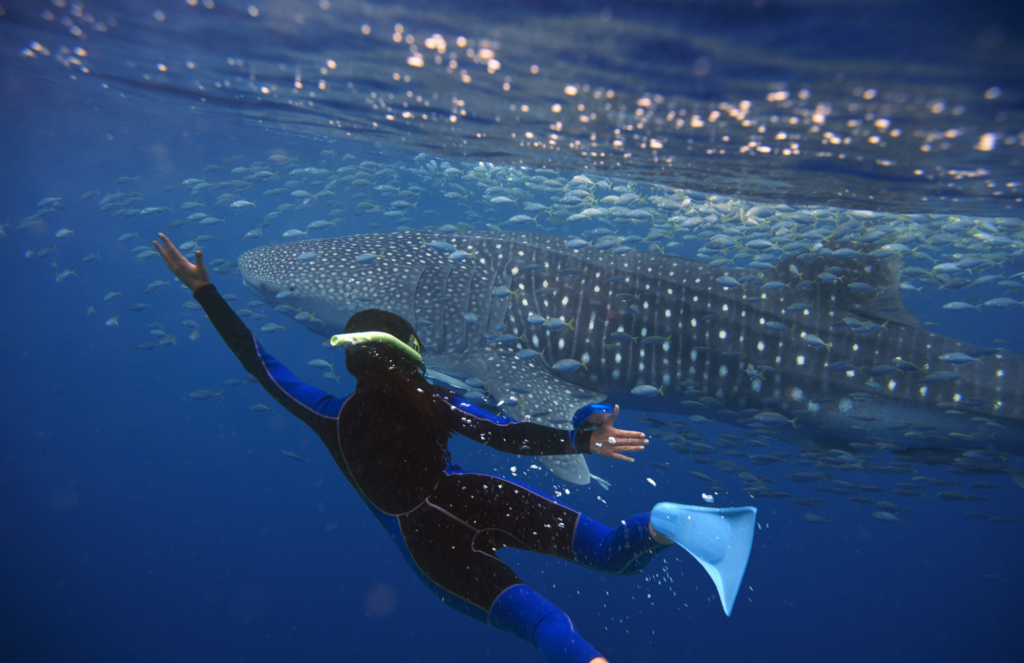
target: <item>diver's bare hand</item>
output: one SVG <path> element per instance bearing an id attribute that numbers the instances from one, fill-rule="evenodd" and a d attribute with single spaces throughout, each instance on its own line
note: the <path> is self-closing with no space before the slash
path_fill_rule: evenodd
<path id="1" fill-rule="evenodd" d="M 204 263 L 202 252 L 198 249 L 195 253 L 196 264 L 190 263 L 164 233 L 158 234 L 163 243 L 163 247 L 157 240 L 152 242 L 172 273 L 193 292 L 205 285 L 210 283 L 209 273 Z"/>
<path id="2" fill-rule="evenodd" d="M 624 456 L 623 453 L 635 452 L 643 449 L 649 443 L 642 432 L 634 431 L 627 431 L 614 428 L 613 424 L 619 413 L 619 406 L 615 405 L 613 412 L 601 424 L 599 428 L 592 433 L 590 443 L 591 452 L 607 458 L 612 458 L 630 462 L 634 462 L 633 458 Z"/>

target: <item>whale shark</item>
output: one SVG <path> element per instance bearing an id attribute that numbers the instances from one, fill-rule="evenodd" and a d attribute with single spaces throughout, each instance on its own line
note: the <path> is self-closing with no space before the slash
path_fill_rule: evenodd
<path id="1" fill-rule="evenodd" d="M 370 307 L 390 310 L 414 324 L 426 349 L 425 362 L 432 376 L 514 419 L 567 428 L 578 408 L 608 400 L 629 409 L 689 416 L 689 426 L 714 421 L 742 426 L 753 436 L 785 440 L 810 449 L 861 451 L 876 447 L 948 460 L 965 449 L 1019 454 L 1024 442 L 1024 358 L 926 331 L 899 297 L 900 256 L 877 259 L 862 255 L 788 255 L 769 270 L 729 266 L 711 267 L 707 262 L 654 252 L 611 253 L 577 240 L 531 233 L 405 231 L 308 240 L 264 246 L 243 253 L 237 262 L 246 287 L 265 303 L 313 314 L 296 318 L 311 331 L 326 337 L 342 332 L 351 314 Z M 549 468 L 564 480 L 586 484 L 591 477 L 582 456 L 547 458 Z"/>

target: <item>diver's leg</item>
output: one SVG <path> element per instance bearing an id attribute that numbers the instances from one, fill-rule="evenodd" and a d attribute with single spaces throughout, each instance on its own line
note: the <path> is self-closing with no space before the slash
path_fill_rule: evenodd
<path id="1" fill-rule="evenodd" d="M 384 516 L 382 522 L 392 535 L 409 564 L 428 588 L 450 607 L 533 644 L 550 663 L 589 663 L 602 660 L 599 653 L 582 638 L 562 611 L 525 586 L 512 570 L 496 556 L 494 543 L 489 536 L 466 521 L 432 502 L 432 497 L 414 511 L 397 517 Z"/>
<path id="2" fill-rule="evenodd" d="M 481 531 L 476 546 L 481 546 L 485 540 L 496 549 L 508 546 L 560 557 L 605 573 L 618 574 L 637 574 L 667 546 L 652 536 L 649 513 L 633 516 L 613 530 L 529 486 L 505 479 L 477 473 L 462 472 L 448 474 L 430 499 Z"/>
<path id="3" fill-rule="evenodd" d="M 717 508 L 661 503 L 649 514 L 639 514 L 625 520 L 614 530 L 528 486 L 489 475 L 448 472 L 429 499 L 478 531 L 473 544 L 478 551 L 489 547 L 495 552 L 505 545 L 564 558 L 601 572 L 612 574 L 637 574 L 667 547 L 666 540 L 677 543 L 694 556 L 708 572 L 717 587 L 726 615 L 730 613 L 744 573 L 751 548 L 756 511 L 753 507 Z"/>
<path id="4" fill-rule="evenodd" d="M 660 536 L 655 538 L 651 525 L 650 514 L 634 515 L 621 522 L 617 528 L 612 529 L 581 513 L 579 517 L 573 539 L 573 559 L 579 564 L 604 573 L 629 575 L 638 573 L 651 561 L 671 544 L 666 545 L 666 539 Z"/>
<path id="5" fill-rule="evenodd" d="M 573 552 L 578 563 L 606 573 L 625 574 L 639 573 L 658 553 L 667 548 L 665 541 L 677 543 L 697 559 L 711 577 L 718 591 L 726 616 L 730 614 L 744 574 L 752 545 L 756 512 L 755 507 L 715 508 L 667 503 L 658 503 L 651 513 L 630 517 L 613 530 L 580 513 L 573 542 Z"/>
<path id="6" fill-rule="evenodd" d="M 581 637 L 566 614 L 526 585 L 518 584 L 506 589 L 493 604 L 488 614 L 488 623 L 492 626 L 529 642 L 539 649 L 546 661 L 561 663 L 588 663 L 604 660 L 596 650 Z"/>

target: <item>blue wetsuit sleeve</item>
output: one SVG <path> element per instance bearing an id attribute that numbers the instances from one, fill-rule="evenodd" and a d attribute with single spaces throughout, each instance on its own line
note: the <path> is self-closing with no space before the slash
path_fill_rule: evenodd
<path id="1" fill-rule="evenodd" d="M 518 422 L 503 416 L 490 413 L 447 390 L 438 389 L 452 408 L 452 429 L 458 433 L 500 451 L 520 455 L 562 455 L 582 453 L 590 453 L 590 431 L 561 430 L 529 422 Z"/>
<path id="2" fill-rule="evenodd" d="M 577 429 L 584 425 L 589 417 L 595 414 L 604 414 L 611 415 L 614 411 L 614 406 L 606 404 L 594 403 L 579 409 L 575 414 L 572 420 L 573 427 Z"/>
<path id="3" fill-rule="evenodd" d="M 195 290 L 194 298 L 201 305 L 217 331 L 248 373 L 257 379 L 271 397 L 317 432 L 326 442 L 336 436 L 336 419 L 344 401 L 301 381 L 261 346 L 252 333 L 211 283 Z"/>

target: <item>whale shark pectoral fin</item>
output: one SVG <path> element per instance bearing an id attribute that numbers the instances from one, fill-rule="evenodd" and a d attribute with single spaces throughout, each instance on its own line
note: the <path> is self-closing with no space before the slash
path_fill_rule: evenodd
<path id="1" fill-rule="evenodd" d="M 470 387 L 456 377 L 434 369 L 428 368 L 426 372 L 426 376 L 427 381 L 434 385 L 443 387 L 461 393 L 469 391 Z"/>
<path id="2" fill-rule="evenodd" d="M 572 417 L 577 410 L 587 405 L 605 400 L 605 394 L 583 388 L 556 377 L 540 359 L 526 360 L 505 356 L 490 347 L 469 352 L 434 355 L 428 355 L 425 359 L 428 367 L 449 375 L 472 376 L 486 383 L 489 394 L 497 401 L 503 414 L 516 421 L 528 420 L 557 428 L 570 429 Z M 590 482 L 590 475 L 585 458 L 577 455 L 539 457 L 541 462 L 562 480 L 584 486 Z"/>
<path id="3" fill-rule="evenodd" d="M 587 463 L 584 457 L 580 455 L 547 455 L 538 457 L 541 463 L 554 474 L 562 480 L 578 485 L 586 485 L 590 483 L 591 477 Z"/>
<path id="4" fill-rule="evenodd" d="M 1009 473 L 1010 477 L 1016 484 L 1022 488 L 1024 488 L 1024 471 L 1019 468 L 1010 468 Z"/>

